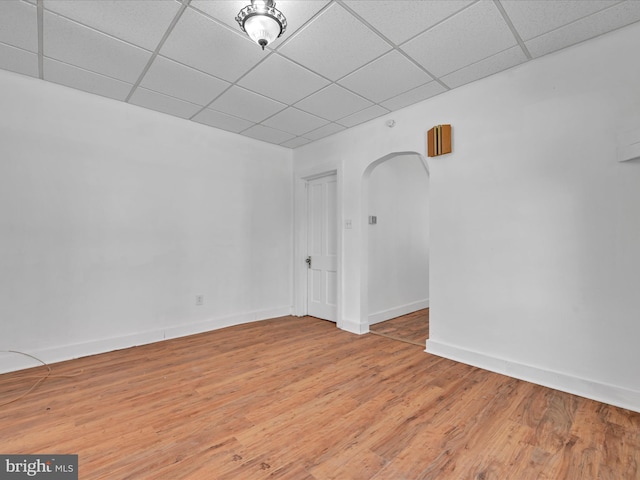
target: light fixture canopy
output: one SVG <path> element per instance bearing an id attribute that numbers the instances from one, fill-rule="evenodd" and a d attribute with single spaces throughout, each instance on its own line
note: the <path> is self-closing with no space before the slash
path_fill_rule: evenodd
<path id="1" fill-rule="evenodd" d="M 251 4 L 244 7 L 235 18 L 243 31 L 264 50 L 266 46 L 285 32 L 287 25 L 286 17 L 280 11 L 275 8 L 275 2 L 272 0 L 251 0 Z"/>

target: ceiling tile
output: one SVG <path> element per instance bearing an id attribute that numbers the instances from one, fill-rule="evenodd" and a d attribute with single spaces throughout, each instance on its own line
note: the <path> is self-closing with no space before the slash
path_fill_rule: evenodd
<path id="1" fill-rule="evenodd" d="M 190 6 L 222 22 L 235 29 L 239 29 L 239 26 L 235 19 L 240 10 L 245 6 L 250 4 L 251 0 L 222 0 L 218 1 L 204 0 L 191 0 Z M 277 7 L 279 9 L 279 1 Z"/>
<path id="2" fill-rule="evenodd" d="M 333 80 L 338 79 L 386 52 L 390 50 L 391 46 L 338 4 L 333 4 L 279 48 L 279 52 L 318 73 Z"/>
<path id="3" fill-rule="evenodd" d="M 342 126 L 335 123 L 330 124 L 326 125 L 304 135 L 306 139 L 307 138 L 314 141 L 328 136 L 334 134 L 338 132 L 347 129 Z"/>
<path id="4" fill-rule="evenodd" d="M 259 122 L 285 108 L 286 105 L 275 101 L 237 86 L 233 86 L 211 104 L 210 108 L 255 122 Z"/>
<path id="5" fill-rule="evenodd" d="M 372 105 L 372 103 L 356 95 L 337 85 L 333 84 L 297 103 L 295 106 L 305 111 L 329 120 L 335 120 L 339 119 L 368 107 Z"/>
<path id="6" fill-rule="evenodd" d="M 586 16 L 615 4 L 619 1 L 580 0 L 556 0 L 552 1 L 526 0 L 503 0 L 501 3 L 522 39 L 527 40 L 555 29 Z"/>
<path id="7" fill-rule="evenodd" d="M 286 40 L 305 23 L 321 10 L 325 5 L 329 3 L 329 0 L 276 0 L 276 8 L 283 13 L 287 21 L 287 26 L 286 30 L 282 36 L 274 41 L 269 47 L 276 47 L 281 43 Z M 235 19 L 239 11 L 245 6 L 251 4 L 250 0 L 229 0 L 225 1 L 197 0 L 192 0 L 190 5 L 213 17 L 235 29 L 241 30 Z"/>
<path id="8" fill-rule="evenodd" d="M 59 62 L 53 59 L 45 58 L 43 62 L 44 79 L 56 83 L 87 92 L 124 101 L 134 85 L 127 83 L 108 77 Z"/>
<path id="9" fill-rule="evenodd" d="M 24 50 L 0 43 L 0 68 L 18 73 L 35 77 L 39 77 L 38 66 L 38 58 L 36 54 Z"/>
<path id="10" fill-rule="evenodd" d="M 180 7 L 178 3 L 172 0 L 99 0 L 45 0 L 44 5 L 46 9 L 60 14 L 100 31 L 153 51 L 159 43 Z"/>
<path id="11" fill-rule="evenodd" d="M 190 103 L 146 89 L 138 87 L 130 99 L 130 103 L 147 108 L 183 118 L 188 118 L 194 115 L 201 107 L 197 105 Z"/>
<path id="12" fill-rule="evenodd" d="M 135 83 L 143 70 L 151 55 L 149 52 L 86 27 L 49 12 L 44 12 L 44 35 L 46 39 L 44 47 L 44 54 L 48 57 L 98 73 L 131 83 Z"/>
<path id="13" fill-rule="evenodd" d="M 297 137 L 293 139 L 280 144 L 282 146 L 290 148 L 296 148 L 302 146 L 311 142 L 312 141 L 303 137 Z"/>
<path id="14" fill-rule="evenodd" d="M 207 108 L 198 113 L 192 120 L 201 123 L 217 128 L 233 132 L 238 133 L 254 125 L 254 123 L 249 121 Z"/>
<path id="15" fill-rule="evenodd" d="M 538 57 L 569 46 L 607 32 L 635 22 L 640 20 L 640 1 L 634 0 L 621 3 L 598 13 L 594 14 L 563 27 L 533 39 L 525 43 L 533 57 Z"/>
<path id="16" fill-rule="evenodd" d="M 520 46 L 516 46 L 476 63 L 463 68 L 441 78 L 442 81 L 449 87 L 454 88 L 488 76 L 507 69 L 527 61 L 527 57 L 524 54 Z"/>
<path id="17" fill-rule="evenodd" d="M 141 82 L 141 86 L 162 93 L 203 106 L 207 104 L 229 87 L 229 83 L 163 57 L 157 56 Z"/>
<path id="18" fill-rule="evenodd" d="M 163 47 L 160 53 L 179 62 L 228 81 L 235 81 L 250 69 L 253 65 L 264 57 L 267 53 L 258 48 L 241 32 L 235 33 L 226 27 L 222 26 L 191 8 L 187 8 Z"/>
<path id="19" fill-rule="evenodd" d="M 385 101 L 380 104 L 391 111 L 396 110 L 421 101 L 447 91 L 442 85 L 435 81 L 433 81 Z"/>
<path id="20" fill-rule="evenodd" d="M 37 14 L 37 10 L 35 6 L 16 0 L 0 1 L 0 42 L 27 50 L 34 53 L 38 53 Z"/>
<path id="21" fill-rule="evenodd" d="M 405 44 L 402 49 L 422 65 L 431 73 L 439 77 L 516 45 L 516 40 L 497 8 L 492 2 L 479 2 L 464 10 Z"/>
<path id="22" fill-rule="evenodd" d="M 400 53 L 394 50 L 351 74 L 339 81 L 340 84 L 376 103 L 386 100 L 432 80 L 430 76 Z"/>
<path id="23" fill-rule="evenodd" d="M 366 21 L 397 45 L 424 31 L 473 2 L 469 0 L 439 0 L 419 1 L 411 0 L 372 1 L 348 0 L 344 2 Z"/>
<path id="24" fill-rule="evenodd" d="M 315 116 L 292 107 L 288 107 L 262 123 L 265 125 L 296 135 L 301 135 L 305 133 L 318 128 L 328 123 L 327 121 Z"/>
<path id="25" fill-rule="evenodd" d="M 389 113 L 389 110 L 378 105 L 374 105 L 361 111 L 351 115 L 339 120 L 337 123 L 347 127 L 351 127 L 365 122 Z"/>
<path id="26" fill-rule="evenodd" d="M 242 135 L 248 136 L 256 139 L 265 141 L 270 143 L 279 144 L 292 139 L 296 136 L 272 128 L 259 125 L 254 125 L 254 126 L 243 132 Z"/>
<path id="27" fill-rule="evenodd" d="M 328 81 L 304 68 L 276 54 L 272 54 L 244 77 L 240 80 L 239 85 L 274 99 L 288 104 L 292 104 L 329 84 Z"/>

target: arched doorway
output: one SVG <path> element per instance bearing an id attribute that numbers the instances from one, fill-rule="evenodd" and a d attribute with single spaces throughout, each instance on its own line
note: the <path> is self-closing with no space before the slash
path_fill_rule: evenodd
<path id="1" fill-rule="evenodd" d="M 429 289 L 429 194 L 429 173 L 427 163 L 423 156 L 416 152 L 395 152 L 374 161 L 364 171 L 362 177 L 362 191 L 361 282 L 361 321 L 369 326 L 377 324 L 376 331 L 382 331 L 386 328 L 408 327 L 428 315 Z M 423 346 L 429 320 L 421 329 L 422 336 L 418 331 L 406 332 L 409 338 L 420 339 Z"/>

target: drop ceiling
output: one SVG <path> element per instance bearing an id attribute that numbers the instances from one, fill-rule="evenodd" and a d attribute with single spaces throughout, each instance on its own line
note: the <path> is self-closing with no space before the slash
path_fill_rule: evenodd
<path id="1" fill-rule="evenodd" d="M 288 20 L 286 33 L 263 51 L 243 34 L 233 18 L 250 0 L 0 0 L 0 68 L 9 70 L 286 147 L 295 148 L 455 88 L 640 20 L 640 0 L 613 1 L 489 0 L 416 0 L 412 1 L 292 0 L 275 1 Z"/>

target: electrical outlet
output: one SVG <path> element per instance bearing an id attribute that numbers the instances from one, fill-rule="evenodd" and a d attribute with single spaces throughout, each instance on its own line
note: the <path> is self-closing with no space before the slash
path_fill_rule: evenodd
<path id="1" fill-rule="evenodd" d="M 204 296 L 202 295 L 196 295 L 195 300 L 196 307 L 197 306 L 202 306 L 204 301 Z"/>

